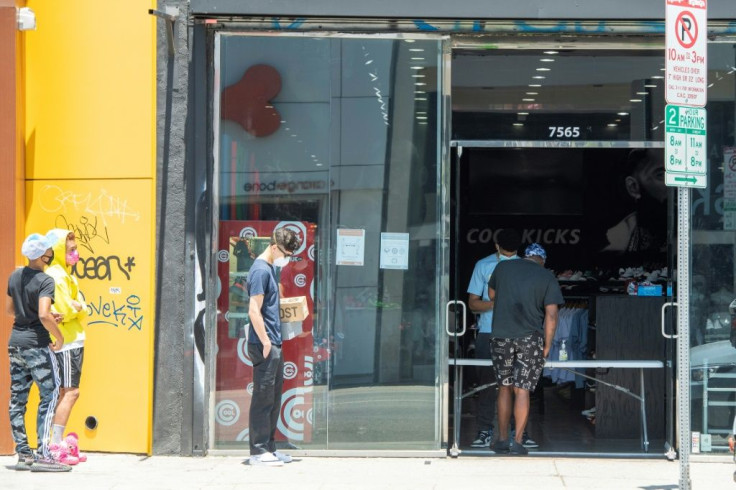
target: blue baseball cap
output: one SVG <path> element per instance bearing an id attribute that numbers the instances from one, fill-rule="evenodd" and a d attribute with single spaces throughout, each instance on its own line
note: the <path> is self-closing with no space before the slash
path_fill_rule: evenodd
<path id="1" fill-rule="evenodd" d="M 537 243 L 533 243 L 527 247 L 525 251 L 525 257 L 538 256 L 544 260 L 546 260 L 547 256 L 546 252 L 542 246 Z"/>

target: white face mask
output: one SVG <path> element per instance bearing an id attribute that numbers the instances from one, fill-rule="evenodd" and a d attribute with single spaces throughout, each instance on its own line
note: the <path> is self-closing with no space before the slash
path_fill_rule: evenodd
<path id="1" fill-rule="evenodd" d="M 273 260 L 273 265 L 277 267 L 282 268 L 289 264 L 291 258 L 287 257 L 281 257 Z"/>

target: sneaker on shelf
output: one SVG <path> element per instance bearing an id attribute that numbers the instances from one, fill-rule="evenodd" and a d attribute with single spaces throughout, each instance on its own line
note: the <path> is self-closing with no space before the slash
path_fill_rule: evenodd
<path id="1" fill-rule="evenodd" d="M 277 450 L 272 453 L 272 454 L 278 458 L 278 459 L 284 463 L 290 463 L 294 460 L 293 459 L 289 454 L 283 453 Z"/>
<path id="2" fill-rule="evenodd" d="M 278 458 L 274 453 L 267 452 L 262 454 L 254 455 L 250 456 L 249 461 L 250 466 L 283 466 L 285 462 Z"/>
<path id="3" fill-rule="evenodd" d="M 33 463 L 30 468 L 30 472 L 66 472 L 71 471 L 72 467 L 69 465 L 63 464 L 55 460 L 51 457 L 46 458 L 38 457 Z"/>
<path id="4" fill-rule="evenodd" d="M 34 460 L 33 454 L 30 453 L 26 454 L 18 454 L 18 461 L 14 469 L 17 471 L 30 471 Z"/>
<path id="5" fill-rule="evenodd" d="M 75 457 L 81 462 L 87 462 L 87 456 L 79 452 L 78 443 L 78 437 L 76 433 L 70 432 L 67 436 L 64 441 L 67 445 L 69 451 L 71 455 Z"/>
<path id="6" fill-rule="evenodd" d="M 510 447 L 510 440 L 498 440 L 493 444 L 493 448 L 492 448 L 495 453 L 502 454 L 509 453 Z"/>
<path id="7" fill-rule="evenodd" d="M 515 441 L 515 439 L 511 439 L 510 441 L 509 448 L 509 454 L 516 455 L 526 455 L 529 453 L 528 452 L 527 448 Z"/>
<path id="8" fill-rule="evenodd" d="M 479 431 L 476 438 L 471 442 L 471 447 L 476 448 L 490 448 L 491 443 L 493 438 L 493 433 L 492 429 L 487 431 L 483 430 Z"/>
<path id="9" fill-rule="evenodd" d="M 75 465 L 79 463 L 79 458 L 72 455 L 66 442 L 62 441 L 61 443 L 49 445 L 49 450 L 53 459 L 63 464 L 71 466 Z"/>
<path id="10" fill-rule="evenodd" d="M 594 417 L 596 413 L 596 407 L 592 407 L 591 409 L 584 410 L 580 413 L 584 416 L 590 418 L 590 417 Z"/>

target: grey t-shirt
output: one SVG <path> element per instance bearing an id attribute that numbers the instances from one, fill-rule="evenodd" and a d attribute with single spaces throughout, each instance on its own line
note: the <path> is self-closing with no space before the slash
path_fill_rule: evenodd
<path id="1" fill-rule="evenodd" d="M 492 332 L 491 336 L 497 338 L 521 338 L 536 332 L 544 332 L 545 305 L 563 304 L 564 300 L 557 280 L 551 272 L 535 262 L 526 259 L 518 260 L 502 261 L 495 269 L 488 283 L 489 287 L 495 290 L 495 299 Z"/>
<path id="2" fill-rule="evenodd" d="M 50 342 L 49 333 L 40 321 L 38 310 L 40 297 L 50 297 L 53 305 L 54 299 L 55 284 L 53 278 L 41 271 L 27 267 L 15 269 L 9 278 L 7 294 L 12 298 L 15 312 L 15 319 L 8 345 L 26 348 L 46 347 Z"/>

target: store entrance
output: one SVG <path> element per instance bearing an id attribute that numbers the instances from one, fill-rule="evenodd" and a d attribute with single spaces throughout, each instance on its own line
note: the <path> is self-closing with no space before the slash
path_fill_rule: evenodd
<path id="1" fill-rule="evenodd" d="M 532 410 L 528 428 L 530 449 L 554 453 L 609 453 L 646 454 L 663 448 L 667 438 L 668 410 L 668 340 L 662 335 L 661 316 L 670 280 L 667 251 L 667 195 L 658 209 L 645 209 L 635 204 L 627 207 L 625 195 L 611 182 L 624 181 L 640 152 L 661 163 L 660 149 L 496 148 L 458 147 L 455 173 L 460 191 L 455 200 L 457 204 L 457 287 L 459 296 L 465 300 L 474 286 L 472 278 L 476 262 L 494 253 L 494 236 L 503 228 L 515 228 L 522 236 L 521 256 L 528 244 L 539 243 L 547 252 L 546 267 L 556 272 L 564 298 L 550 360 L 559 367 L 546 369 L 532 397 Z M 480 413 L 496 389 L 480 365 L 464 365 L 461 382 L 454 389 L 461 393 L 462 420 L 458 446 L 466 451 L 488 450 L 475 442 L 485 417 Z M 480 361 L 480 316 L 468 310 L 466 333 L 450 346 L 466 362 Z"/>
<path id="2" fill-rule="evenodd" d="M 499 229 L 514 228 L 522 235 L 521 255 L 530 243 L 539 243 L 547 252 L 546 267 L 554 271 L 565 297 L 548 365 L 532 397 L 527 440 L 530 451 L 548 454 L 663 456 L 674 439 L 673 370 L 675 341 L 664 336 L 672 331 L 669 299 L 673 286 L 671 249 L 674 242 L 673 197 L 664 184 L 663 152 L 655 115 L 661 96 L 661 81 L 632 71 L 655 73 L 659 59 L 638 51 L 616 58 L 600 52 L 568 52 L 563 60 L 552 55 L 536 54 L 537 60 L 554 59 L 560 71 L 552 84 L 548 71 L 541 83 L 525 83 L 505 70 L 532 64 L 529 51 L 486 54 L 457 52 L 454 57 L 453 72 L 474 66 L 453 80 L 453 134 L 452 182 L 454 265 L 451 276 L 456 299 L 467 302 L 476 263 L 495 253 L 494 240 Z M 450 335 L 450 376 L 452 381 L 451 454 L 491 454 L 480 433 L 489 430 L 488 406 L 495 408 L 495 386 L 478 342 L 481 317 L 467 308 L 464 335 Z M 621 96 L 648 85 L 646 107 Z M 580 66 L 598 61 L 610 77 L 606 84 L 595 71 Z M 491 415 L 494 437 L 498 437 L 497 417 Z M 516 134 L 530 139 L 511 139 Z M 490 65 L 499 69 L 492 75 Z"/>

